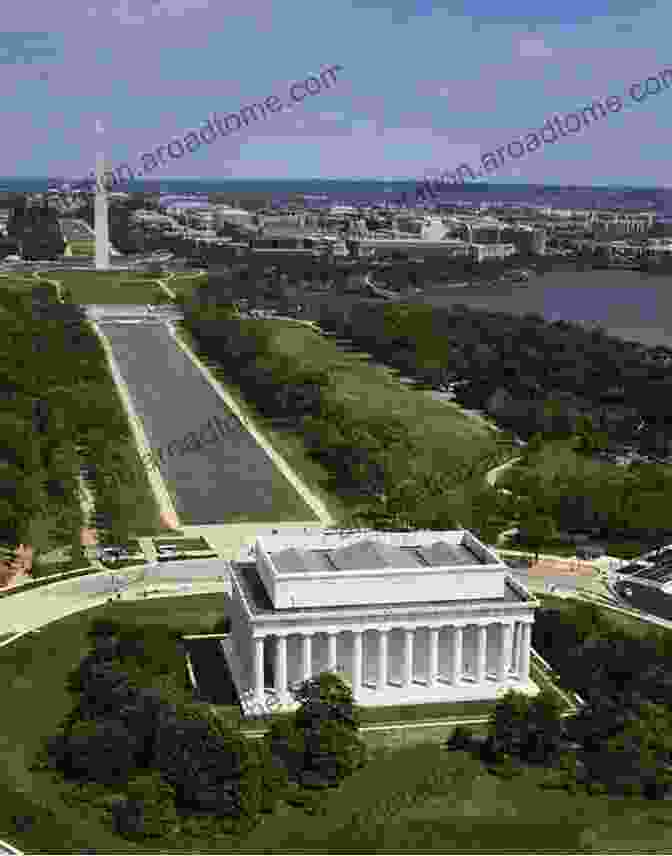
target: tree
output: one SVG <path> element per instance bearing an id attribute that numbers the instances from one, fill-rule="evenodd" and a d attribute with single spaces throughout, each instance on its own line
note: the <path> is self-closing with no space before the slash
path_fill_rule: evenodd
<path id="1" fill-rule="evenodd" d="M 588 754 L 588 762 L 592 775 L 619 790 L 635 788 L 666 789 L 672 784 L 672 714 L 666 706 L 644 701 L 629 716 L 618 732 L 607 738 L 606 743 Z"/>
<path id="2" fill-rule="evenodd" d="M 555 533 L 555 524 L 553 519 L 550 515 L 537 511 L 535 508 L 529 507 L 523 510 L 519 522 L 519 526 L 520 538 L 526 542 L 535 551 L 535 562 L 538 562 L 540 549 L 546 541 L 552 537 Z"/>
<path id="3" fill-rule="evenodd" d="M 139 744 L 122 722 L 118 720 L 102 719 L 76 722 L 72 726 L 66 739 L 65 750 L 62 760 L 62 768 L 66 775 L 78 777 L 111 785 L 127 781 L 130 774 L 136 765 L 136 752 Z"/>
<path id="4" fill-rule="evenodd" d="M 545 763 L 550 759 L 558 755 L 563 741 L 564 733 L 563 722 L 561 716 L 562 706 L 554 692 L 549 688 L 544 688 L 532 701 L 529 707 L 527 719 L 527 732 L 524 743 L 523 752 L 524 756 L 527 760 Z"/>
<path id="5" fill-rule="evenodd" d="M 153 771 L 130 780 L 126 786 L 127 798 L 114 804 L 112 808 L 116 831 L 124 837 L 138 838 L 163 837 L 174 832 L 179 828 L 178 817 L 175 806 L 175 789 L 161 778 L 159 772 Z"/>
<path id="6" fill-rule="evenodd" d="M 293 695 L 300 706 L 291 720 L 273 724 L 267 738 L 270 750 L 289 764 L 290 777 L 295 777 L 303 786 L 322 787 L 335 784 L 365 762 L 365 745 L 358 735 L 358 716 L 353 700 L 351 687 L 341 676 L 324 671 L 319 676 L 303 682 L 294 690 Z"/>
<path id="7" fill-rule="evenodd" d="M 530 707 L 530 699 L 525 695 L 514 690 L 510 690 L 497 703 L 494 710 L 489 719 L 489 728 L 490 748 L 494 754 L 504 753 L 519 756 L 525 744 L 527 736 L 527 723 Z"/>
<path id="8" fill-rule="evenodd" d="M 472 526 L 475 530 L 478 537 L 489 543 L 495 543 L 499 534 L 511 522 L 513 515 L 512 503 L 508 498 L 495 488 L 487 485 L 472 496 L 471 502 Z"/>

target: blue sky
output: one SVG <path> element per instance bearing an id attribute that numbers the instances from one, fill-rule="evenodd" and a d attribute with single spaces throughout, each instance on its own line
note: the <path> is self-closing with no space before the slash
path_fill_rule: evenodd
<path id="1" fill-rule="evenodd" d="M 624 95 L 630 85 L 672 67 L 669 39 L 672 7 L 668 0 L 571 0 L 547 5 L 536 0 L 484 0 L 468 4 L 462 0 L 245 0 L 68 0 L 64 3 L 24 0 L 4 6 L 0 49 L 3 137 L 0 149 L 0 174 L 8 176 L 87 175 L 102 144 L 110 164 L 140 164 L 139 155 L 199 127 L 215 110 L 220 117 L 274 94 L 286 101 L 289 85 L 332 65 L 343 66 L 332 88 L 172 162 L 154 173 L 155 177 L 316 178 L 419 178 L 466 163 L 479 164 L 482 155 L 542 127 L 547 118 L 572 112 L 609 95 Z M 672 186 L 669 168 L 672 137 L 672 86 L 638 104 L 632 103 L 574 135 L 503 166 L 491 180 L 535 183 Z"/>

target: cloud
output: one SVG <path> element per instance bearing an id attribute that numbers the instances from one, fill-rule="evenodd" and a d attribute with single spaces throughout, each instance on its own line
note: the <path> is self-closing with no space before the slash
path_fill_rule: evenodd
<path id="1" fill-rule="evenodd" d="M 141 25 L 150 22 L 150 19 L 163 15 L 170 17 L 181 17 L 188 11 L 209 9 L 213 0 L 119 0 L 118 5 L 112 9 L 113 16 L 117 18 L 122 25 Z"/>
<path id="2" fill-rule="evenodd" d="M 536 58 L 543 58 L 552 56 L 553 51 L 545 45 L 543 39 L 536 38 L 534 39 L 521 39 L 518 44 L 519 54 L 521 57 Z"/>

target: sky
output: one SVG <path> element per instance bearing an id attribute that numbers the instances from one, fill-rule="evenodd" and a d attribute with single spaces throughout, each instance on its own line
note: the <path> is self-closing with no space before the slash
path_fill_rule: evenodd
<path id="1" fill-rule="evenodd" d="M 155 178 L 329 178 L 422 179 L 466 163 L 480 165 L 482 156 L 542 128 L 546 121 L 620 94 L 623 108 L 517 159 L 510 157 L 487 178 L 491 182 L 670 187 L 669 153 L 672 140 L 672 55 L 668 53 L 672 14 L 670 0 L 569 0 L 548 4 L 533 0 L 479 0 L 310 0 L 69 0 L 65 3 L 24 0 L 3 7 L 4 32 L 0 33 L 0 91 L 4 130 L 0 152 L 1 176 L 87 176 L 102 148 L 109 164 L 144 165 L 140 156 L 200 128 L 214 114 L 221 119 L 272 95 L 289 104 L 289 86 L 332 66 L 341 66 L 331 85 L 293 105 L 207 144 L 202 143 L 154 170 Z M 631 85 L 657 76 L 669 67 L 670 85 L 635 101 L 626 94 Z"/>

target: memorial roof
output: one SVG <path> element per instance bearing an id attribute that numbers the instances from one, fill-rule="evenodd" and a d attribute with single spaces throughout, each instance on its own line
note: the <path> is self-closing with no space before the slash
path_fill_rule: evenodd
<path id="1" fill-rule="evenodd" d="M 231 573 L 239 586 L 254 615 L 273 614 L 290 616 L 295 614 L 324 612 L 342 609 L 350 612 L 369 611 L 373 608 L 395 609 L 400 608 L 416 609 L 429 606 L 452 607 L 500 605 L 507 603 L 522 603 L 530 600 L 517 590 L 507 577 L 503 596 L 499 598 L 494 597 L 469 599 L 439 600 L 423 602 L 381 603 L 360 604 L 356 605 L 346 604 L 339 606 L 313 606 L 282 608 L 275 608 L 258 573 L 255 562 L 231 562 Z"/>
<path id="2" fill-rule="evenodd" d="M 330 549 L 318 547 L 303 548 L 291 547 L 268 554 L 277 572 L 283 574 L 309 573 L 390 569 L 476 565 L 487 564 L 464 544 L 450 544 L 445 541 L 437 541 L 429 546 L 398 546 L 387 544 L 374 538 L 368 538 L 349 545 Z"/>

